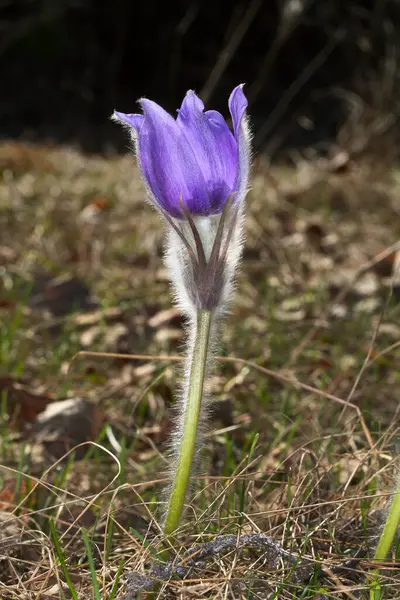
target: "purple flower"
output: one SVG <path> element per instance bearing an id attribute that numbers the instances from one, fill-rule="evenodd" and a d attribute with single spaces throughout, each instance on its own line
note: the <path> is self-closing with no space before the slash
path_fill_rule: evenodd
<path id="1" fill-rule="evenodd" d="M 126 114 L 115 111 L 114 118 L 131 128 L 136 150 L 138 164 L 151 201 L 159 209 L 170 216 L 180 218 L 184 217 L 183 205 L 191 215 L 206 216 L 221 213 L 228 199 L 232 198 L 233 205 L 239 203 L 244 199 L 248 185 L 250 154 L 246 113 L 247 101 L 240 85 L 233 90 L 229 99 L 229 108 L 233 123 L 233 134 L 220 113 L 214 110 L 204 111 L 204 104 L 193 91 L 188 91 L 178 112 L 176 120 L 155 102 L 143 98 L 140 102 L 144 114 Z"/>

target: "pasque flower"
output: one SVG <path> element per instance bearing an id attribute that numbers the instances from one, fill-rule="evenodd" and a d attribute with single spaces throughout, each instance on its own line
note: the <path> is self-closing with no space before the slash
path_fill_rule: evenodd
<path id="1" fill-rule="evenodd" d="M 233 124 L 233 134 L 230 130 L 224 118 L 218 111 L 212 110 L 204 112 L 204 104 L 193 91 L 188 91 L 175 119 L 156 103 L 147 99 L 139 100 L 144 114 L 127 114 L 119 112 L 114 112 L 114 118 L 129 126 L 133 135 L 139 167 L 151 201 L 160 209 L 173 217 L 182 218 L 184 215 L 183 206 L 193 215 L 206 216 L 221 213 L 228 198 L 232 197 L 234 203 L 240 202 L 247 190 L 249 156 L 246 141 L 246 113 L 247 101 L 240 85 L 233 90 L 229 100 L 229 107 Z"/>
<path id="2" fill-rule="evenodd" d="M 151 202 L 164 217 L 168 225 L 166 260 L 178 303 L 188 318 L 188 339 L 185 372 L 177 414 L 177 425 L 174 436 L 175 466 L 173 470 L 173 479 L 163 531 L 168 537 L 175 532 L 181 518 L 197 447 L 199 426 L 206 416 L 207 397 L 205 383 L 210 366 L 210 358 L 219 315 L 223 312 L 230 295 L 234 274 L 241 254 L 244 207 L 244 200 L 248 187 L 250 159 L 250 140 L 246 115 L 247 101 L 240 85 L 233 90 L 228 103 L 234 127 L 232 132 L 222 115 L 214 110 L 204 111 L 204 105 L 192 90 L 187 93 L 175 119 L 154 102 L 146 99 L 139 101 L 144 114 L 127 114 L 115 112 L 112 118 L 129 127 L 134 143 L 139 169 Z"/>
<path id="3" fill-rule="evenodd" d="M 192 90 L 187 93 L 175 119 L 156 103 L 145 98 L 140 101 L 144 114 L 127 114 L 115 111 L 113 118 L 129 128 L 133 139 L 139 168 L 151 203 L 161 212 L 170 225 L 168 236 L 166 258 L 178 302 L 185 313 L 191 316 L 199 309 L 222 309 L 229 297 L 234 273 L 241 251 L 243 203 L 248 187 L 250 157 L 249 138 L 246 113 L 247 101 L 241 86 L 237 86 L 231 94 L 228 102 L 233 124 L 233 133 L 229 128 L 223 116 L 215 110 L 204 111 L 204 104 Z"/>

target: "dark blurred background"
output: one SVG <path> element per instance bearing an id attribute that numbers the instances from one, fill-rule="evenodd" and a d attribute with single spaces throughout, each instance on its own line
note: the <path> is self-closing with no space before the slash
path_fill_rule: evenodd
<path id="1" fill-rule="evenodd" d="M 0 37 L 1 92 L 0 137 L 78 143 L 87 151 L 123 150 L 127 144 L 120 130 L 107 120 L 115 107 L 124 112 L 136 112 L 136 99 L 143 96 L 154 99 L 172 112 L 178 107 L 186 89 L 195 89 L 210 106 L 227 113 L 227 98 L 234 85 L 245 81 L 254 125 L 256 146 L 274 155 L 285 149 L 316 146 L 323 150 L 337 134 L 346 119 L 367 107 L 376 115 L 396 121 L 400 46 L 400 8 L 398 0 L 280 0 L 146 1 L 116 0 L 109 2 L 94 0 L 1 0 Z"/>

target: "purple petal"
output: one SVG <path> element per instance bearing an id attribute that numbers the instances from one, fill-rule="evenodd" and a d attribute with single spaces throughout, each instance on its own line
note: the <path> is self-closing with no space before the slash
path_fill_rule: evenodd
<path id="1" fill-rule="evenodd" d="M 142 172 L 149 187 L 160 205 L 173 216 L 180 216 L 182 212 L 179 205 L 181 200 L 193 214 L 208 214 L 210 210 L 210 203 L 205 182 L 191 147 L 174 119 L 156 103 L 144 98 L 141 102 L 144 114 L 144 118 L 137 138 L 138 148 L 138 156 Z"/>
<path id="2" fill-rule="evenodd" d="M 245 115 L 248 103 L 243 91 L 243 84 L 236 87 L 232 92 L 229 99 L 228 103 L 233 122 L 235 138 L 238 139 L 239 135 L 239 131 L 242 124 L 242 121 Z"/>
<path id="3" fill-rule="evenodd" d="M 184 99 L 181 107 L 178 112 L 177 123 L 192 148 L 200 170 L 202 173 L 208 189 L 212 211 L 222 208 L 229 195 L 234 191 L 234 186 L 237 175 L 238 163 L 237 144 L 222 115 L 216 111 L 210 111 L 204 112 L 204 104 L 193 91 L 189 91 Z"/>
<path id="4" fill-rule="evenodd" d="M 152 202 L 175 217 L 183 217 L 180 202 L 183 202 L 191 213 L 201 215 L 220 213 L 228 197 L 233 193 L 235 198 L 240 203 L 243 199 L 248 187 L 250 156 L 250 139 L 246 114 L 247 101 L 240 85 L 233 90 L 229 100 L 229 108 L 233 119 L 234 136 L 230 131 L 223 116 L 217 111 L 204 111 L 204 105 L 194 92 L 188 92 L 183 102 L 176 121 L 157 104 L 144 98 L 141 103 L 144 115 L 115 112 L 113 118 L 130 127 L 133 133 L 138 163 L 141 174 Z"/>
<path id="5" fill-rule="evenodd" d="M 236 193 L 235 200 L 240 203 L 243 201 L 248 190 L 250 171 L 251 153 L 250 140 L 251 138 L 248 126 L 248 121 L 246 116 L 247 100 L 243 92 L 242 85 L 235 88 L 231 94 L 228 102 L 230 111 L 232 117 L 235 135 L 238 147 L 238 157 L 239 165 L 237 177 L 235 184 Z"/>
<path id="6" fill-rule="evenodd" d="M 135 129 L 136 132 L 139 132 L 144 119 L 143 115 L 137 114 L 126 114 L 118 111 L 114 111 L 114 118 L 122 122 L 123 123 L 128 125 Z"/>

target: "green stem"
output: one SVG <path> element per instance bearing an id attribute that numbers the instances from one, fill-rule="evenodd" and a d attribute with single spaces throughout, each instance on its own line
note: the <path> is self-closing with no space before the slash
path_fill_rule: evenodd
<path id="1" fill-rule="evenodd" d="M 400 480 L 396 490 L 388 513 L 387 519 L 374 556 L 374 560 L 384 561 L 386 558 L 393 543 L 394 538 L 400 523 Z"/>
<path id="2" fill-rule="evenodd" d="M 387 517 L 374 557 L 374 561 L 385 561 L 392 545 L 397 531 L 400 524 L 400 480 L 399 480 Z M 379 574 L 379 568 L 370 574 L 374 576 L 374 580 L 370 583 L 370 598 L 373 599 L 377 597 L 380 590 L 379 582 L 375 579 Z"/>
<path id="3" fill-rule="evenodd" d="M 175 473 L 164 526 L 164 534 L 169 537 L 175 532 L 179 525 L 185 502 L 196 445 L 196 439 L 205 379 L 212 317 L 212 311 L 203 310 L 198 312 L 193 352 L 191 358 L 189 381 L 185 410 L 184 421 L 177 465 Z"/>

